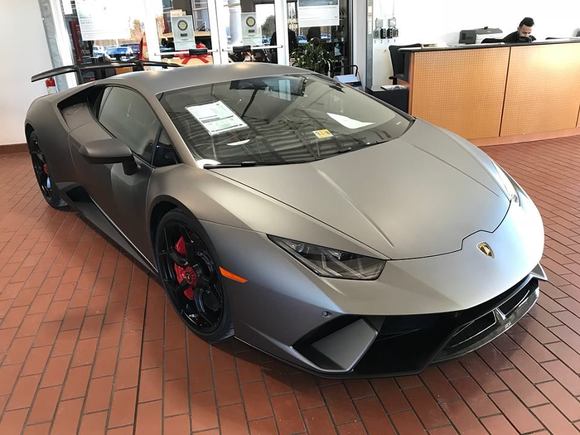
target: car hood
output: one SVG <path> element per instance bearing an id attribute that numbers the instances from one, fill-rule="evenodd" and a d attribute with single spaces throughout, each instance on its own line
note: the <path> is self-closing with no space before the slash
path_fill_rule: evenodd
<path id="1" fill-rule="evenodd" d="M 457 136 L 417 119 L 403 136 L 388 142 L 315 162 L 300 164 L 216 169 L 221 174 L 286 204 L 333 228 L 391 259 L 407 259 L 438 255 L 460 250 L 464 238 L 478 231 L 494 232 L 507 213 L 509 201 L 493 177 L 494 165 L 485 154 Z M 281 221 L 277 236 L 285 237 L 284 225 Z"/>

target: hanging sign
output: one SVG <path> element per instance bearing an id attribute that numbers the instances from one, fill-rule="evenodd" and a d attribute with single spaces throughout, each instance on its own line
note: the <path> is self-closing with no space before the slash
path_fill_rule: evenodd
<path id="1" fill-rule="evenodd" d="M 108 39 L 126 39 L 130 38 L 130 32 L 131 22 L 130 9 L 124 3 L 117 0 L 76 0 L 75 3 L 82 37 L 84 41 Z"/>
<path id="2" fill-rule="evenodd" d="M 175 48 L 175 50 L 182 50 L 195 49 L 196 47 L 193 24 L 193 19 L 191 15 L 185 15 L 183 16 L 171 17 L 171 21 L 173 37 Z"/>
<path id="3" fill-rule="evenodd" d="M 339 7 L 338 0 L 298 0 L 298 22 L 300 27 L 327 26 L 339 26 Z"/>
<path id="4" fill-rule="evenodd" d="M 262 34 L 261 27 L 257 23 L 256 16 L 255 12 L 249 12 L 245 13 L 241 13 L 242 27 L 242 35 L 243 43 L 247 45 L 262 45 Z"/>

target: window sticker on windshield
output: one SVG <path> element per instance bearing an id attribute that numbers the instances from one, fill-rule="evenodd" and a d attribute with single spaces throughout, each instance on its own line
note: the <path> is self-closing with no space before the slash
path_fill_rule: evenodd
<path id="1" fill-rule="evenodd" d="M 218 135 L 230 131 L 239 129 L 248 128 L 248 125 L 234 112 L 225 104 L 221 101 L 195 106 L 187 106 L 185 107 L 207 131 L 210 136 Z"/>
<path id="2" fill-rule="evenodd" d="M 321 130 L 317 130 L 313 131 L 313 134 L 319 139 L 324 139 L 328 138 L 333 137 L 333 134 L 327 129 L 319 129 Z"/>

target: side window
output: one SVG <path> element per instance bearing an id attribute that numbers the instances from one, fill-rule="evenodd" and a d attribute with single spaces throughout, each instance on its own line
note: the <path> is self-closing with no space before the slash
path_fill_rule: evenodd
<path id="1" fill-rule="evenodd" d="M 167 166 L 179 163 L 179 159 L 167 134 L 164 129 L 162 129 L 158 138 L 154 153 L 153 160 L 153 166 L 158 167 Z"/>
<path id="2" fill-rule="evenodd" d="M 118 87 L 109 87 L 104 91 L 99 113 L 99 122 L 115 137 L 130 147 L 132 151 L 148 162 L 152 161 L 155 141 L 160 129 L 159 121 L 154 113 L 143 97 L 133 91 Z"/>

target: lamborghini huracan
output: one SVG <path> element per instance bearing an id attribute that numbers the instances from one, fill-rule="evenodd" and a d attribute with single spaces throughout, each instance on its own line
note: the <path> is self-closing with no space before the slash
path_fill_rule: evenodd
<path id="1" fill-rule="evenodd" d="M 544 245 L 543 222 L 534 204 L 517 182 L 482 151 L 455 134 L 412 117 L 364 93 L 326 77 L 301 69 L 279 65 L 241 64 L 133 72 L 94 81 L 34 100 L 26 116 L 25 130 L 34 172 L 43 196 L 52 207 L 75 209 L 158 277 L 178 314 L 192 331 L 213 344 L 231 336 L 302 369 L 324 376 L 353 377 L 417 373 L 428 365 L 472 352 L 504 332 L 529 311 L 539 297 L 539 280 L 547 279 L 539 263 Z"/>

